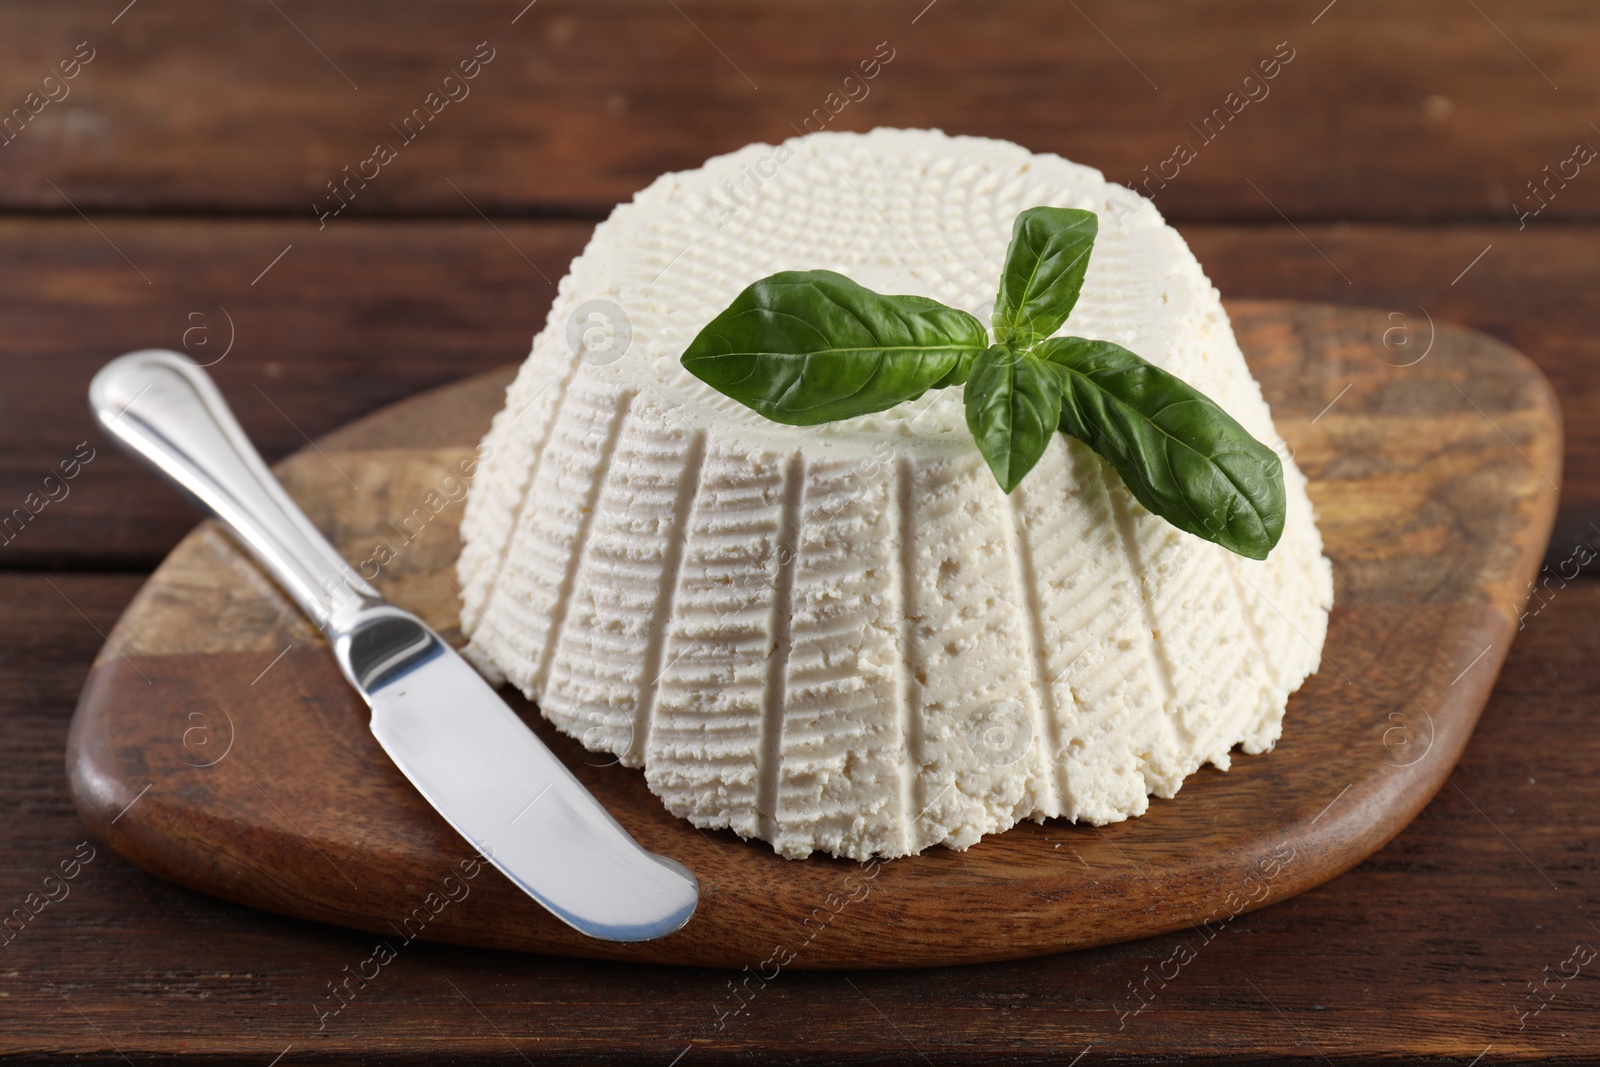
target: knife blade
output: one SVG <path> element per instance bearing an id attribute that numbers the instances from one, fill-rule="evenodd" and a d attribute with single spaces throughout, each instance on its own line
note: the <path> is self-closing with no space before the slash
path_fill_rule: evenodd
<path id="1" fill-rule="evenodd" d="M 288 496 L 261 460 L 206 372 L 176 352 L 144 349 L 119 357 L 100 370 L 90 384 L 90 405 L 101 425 L 118 443 L 174 482 L 223 525 L 322 629 L 342 672 L 372 709 L 370 728 L 383 750 L 441 816 L 512 882 L 563 922 L 592 938 L 622 942 L 657 939 L 685 926 L 698 904 L 698 880 L 683 864 L 643 849 L 464 659 L 418 617 L 388 602 L 347 564 Z"/>

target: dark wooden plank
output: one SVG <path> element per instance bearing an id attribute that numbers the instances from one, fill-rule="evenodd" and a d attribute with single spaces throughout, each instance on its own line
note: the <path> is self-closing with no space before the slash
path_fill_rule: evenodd
<path id="1" fill-rule="evenodd" d="M 475 214 L 464 196 L 490 212 L 604 212 L 664 171 L 696 166 L 709 155 L 793 135 L 818 108 L 812 127 L 856 131 L 878 125 L 927 126 L 1009 139 L 1097 166 L 1119 182 L 1178 173 L 1160 193 L 1162 209 L 1179 220 L 1375 219 L 1513 219 L 1515 206 L 1583 141 L 1600 146 L 1591 55 L 1600 13 L 1580 0 L 1384 3 L 1380 0 L 1240 0 L 1203 4 L 1090 0 L 1068 7 L 1045 0 L 893 0 L 792 3 L 626 0 L 544 0 L 526 11 L 518 0 L 317 4 L 297 0 L 235 8 L 188 0 L 155 4 L 108 0 L 43 7 L 10 0 L 0 8 L 0 103 L 12 109 L 84 41 L 94 60 L 6 145 L 2 207 L 71 212 L 66 198 L 86 210 L 282 212 L 310 218 L 327 185 L 391 140 L 398 156 L 357 194 L 349 212 Z M 481 41 L 495 52 L 491 63 L 409 143 L 394 130 Z M 1552 184 L 1539 222 L 1600 215 L 1600 181 L 1586 174 Z M 880 50 L 894 59 L 869 83 L 842 81 Z M 1244 83 L 1275 52 L 1294 57 L 1271 81 Z M 1193 162 L 1171 163 L 1177 145 L 1189 145 Z"/>
<path id="2" fill-rule="evenodd" d="M 187 328 L 190 352 L 205 361 L 225 351 L 230 316 L 236 344 L 212 370 L 267 458 L 276 459 L 352 418 L 434 385 L 522 358 L 548 310 L 553 285 L 589 237 L 589 223 L 516 222 L 354 223 L 318 232 L 313 224 L 102 219 L 101 229 L 138 267 L 138 272 L 83 220 L 0 220 L 0 312 L 11 379 L 0 393 L 0 519 L 45 489 L 44 478 L 85 441 L 98 452 L 59 503 L 49 503 L 9 541 L 0 536 L 0 566 L 153 566 L 193 523 L 193 511 L 112 450 L 91 427 L 83 395 L 94 369 L 116 353 L 141 346 L 183 347 Z M 1405 318 L 1374 320 L 1369 345 L 1374 357 L 1405 363 L 1427 343 L 1427 316 L 1484 329 L 1528 354 L 1554 382 L 1567 416 L 1566 473 L 1554 562 L 1568 559 L 1579 538 L 1600 537 L 1600 436 L 1600 348 L 1589 306 L 1600 276 L 1600 230 L 1587 227 L 1533 230 L 1510 237 L 1491 227 L 1183 226 L 1207 272 L 1226 296 L 1312 299 L 1389 308 Z M 252 286 L 252 281 L 290 244 L 294 247 Z M 1457 276 L 1492 242 L 1494 247 L 1457 281 Z"/>
<path id="3" fill-rule="evenodd" d="M 314 225 L 274 222 L 184 223 L 120 220 L 103 224 L 107 241 L 83 223 L 0 220 L 0 268 L 12 283 L 0 289 L 0 311 L 12 380 L 0 393 L 0 520 L 11 516 L 12 526 L 0 531 L 0 566 L 150 566 L 194 524 L 194 511 L 155 484 L 93 429 L 84 398 L 92 372 L 117 353 L 141 347 L 178 347 L 210 367 L 259 449 L 271 460 L 304 446 L 307 439 L 379 406 L 471 373 L 522 359 L 548 308 L 558 279 L 589 236 L 589 223 L 502 226 L 506 239 L 486 222 L 396 225 L 358 222 L 319 233 Z M 94 457 L 71 482 L 45 480 L 85 442 Z"/>
<path id="4" fill-rule="evenodd" d="M 372 953 L 371 937 L 251 911 L 164 884 L 102 850 L 0 953 L 0 1056 L 8 1062 L 120 1063 L 172 1059 L 304 1062 L 362 1062 L 379 1053 L 398 1062 L 553 1062 L 726 1063 L 740 1058 L 789 1063 L 930 1061 L 1064 1062 L 1091 1046 L 1082 1063 L 1144 1062 L 1180 1050 L 1197 1059 L 1255 1063 L 1404 1062 L 1432 1055 L 1463 1065 L 1493 1046 L 1482 1062 L 1584 1062 L 1600 1043 L 1600 1006 L 1591 963 L 1564 985 L 1553 976 L 1538 1015 L 1527 989 L 1559 971 L 1578 945 L 1600 947 L 1597 837 L 1600 743 L 1590 725 L 1600 647 L 1600 583 L 1578 583 L 1558 593 L 1517 639 L 1483 719 L 1449 785 L 1411 827 L 1372 859 L 1325 887 L 1211 930 L 1033 961 L 899 973 L 822 974 L 786 971 L 756 991 L 744 1013 L 716 1024 L 733 999 L 725 972 L 595 963 L 413 944 L 322 1027 L 314 1005 Z M 0 904 L 17 907 L 85 838 L 68 802 L 60 755 L 71 706 L 100 638 L 42 575 L 0 575 L 0 730 L 0 805 L 15 815 L 0 826 Z M 104 631 L 137 584 L 128 576 L 52 575 L 51 580 Z M 1169 980 L 1149 979 L 1142 1013 L 1132 989 L 1188 953 L 1194 954 Z"/>

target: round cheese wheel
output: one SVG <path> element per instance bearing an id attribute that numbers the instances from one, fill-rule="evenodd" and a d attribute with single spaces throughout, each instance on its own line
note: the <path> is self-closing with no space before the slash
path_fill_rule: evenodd
<path id="1" fill-rule="evenodd" d="M 960 849 L 1027 818 L 1109 823 L 1142 813 L 1207 761 L 1226 770 L 1234 747 L 1260 754 L 1278 739 L 1288 697 L 1318 665 L 1333 586 L 1303 479 L 1280 439 L 1215 291 L 1184 242 L 1148 201 L 1086 167 L 1000 141 L 883 128 L 752 145 L 689 172 L 665 174 L 601 224 L 560 285 L 553 308 L 484 443 L 464 522 L 460 574 L 468 657 L 490 678 L 512 682 L 561 730 L 643 774 L 670 811 L 697 824 L 767 841 L 783 856 L 897 857 L 938 844 Z M 678 359 L 699 330 L 751 282 L 780 270 L 834 269 L 879 292 L 928 296 L 988 319 L 1015 215 L 1038 204 L 1092 210 L 1101 223 L 1080 300 L 1062 332 L 1117 342 L 1191 383 L 1283 456 L 1288 507 L 1284 536 L 1266 561 L 1252 561 L 1172 527 L 1140 506 L 1106 462 L 1061 434 L 1016 492 L 1003 494 L 966 430 L 960 389 L 939 390 L 884 413 L 811 428 L 775 425 L 689 376 Z"/>

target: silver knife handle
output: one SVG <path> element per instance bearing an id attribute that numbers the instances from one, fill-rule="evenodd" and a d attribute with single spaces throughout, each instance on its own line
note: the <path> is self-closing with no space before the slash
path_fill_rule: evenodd
<path id="1" fill-rule="evenodd" d="M 95 375 L 89 393 L 91 407 L 102 428 L 122 445 L 184 490 L 231 533 L 323 630 L 349 610 L 381 602 L 381 596 L 350 567 L 297 506 L 261 460 L 209 375 L 179 353 L 164 350 L 143 350 L 120 356 Z"/>

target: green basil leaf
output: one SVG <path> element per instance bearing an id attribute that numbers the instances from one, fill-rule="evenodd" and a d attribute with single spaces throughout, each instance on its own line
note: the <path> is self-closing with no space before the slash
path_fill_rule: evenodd
<path id="1" fill-rule="evenodd" d="M 1067 337 L 1044 341 L 1033 351 L 1059 368 L 1064 390 L 1059 427 L 1085 443 L 1110 463 L 1139 502 L 1177 527 L 1253 559 L 1265 559 L 1281 537 L 1285 518 L 1285 492 L 1279 455 L 1253 437 L 1218 405 L 1178 378 L 1114 343 Z"/>
<path id="2" fill-rule="evenodd" d="M 961 353 L 956 363 L 949 372 L 929 387 L 935 389 L 965 384 L 968 380 L 975 360 L 982 352 L 982 348 Z"/>
<path id="3" fill-rule="evenodd" d="M 776 273 L 749 286 L 696 336 L 681 357 L 682 366 L 706 384 L 772 420 L 791 425 L 813 425 L 881 411 L 917 397 L 962 371 L 964 363 L 989 346 L 986 331 L 978 318 L 923 297 L 880 295 L 832 271 L 814 270 Z"/>
<path id="4" fill-rule="evenodd" d="M 1056 431 L 1062 400 L 1062 379 L 1057 370 L 1029 353 L 1019 352 L 1004 346 L 994 346 L 976 357 L 965 390 L 965 410 L 968 427 L 1002 489 L 1009 494 L 1041 458 Z"/>
<path id="5" fill-rule="evenodd" d="M 1023 211 L 1016 219 L 1002 274 L 993 317 L 996 342 L 1025 347 L 1053 334 L 1066 320 L 1078 299 L 1098 229 L 1097 215 L 1087 210 L 1038 207 Z"/>
<path id="6" fill-rule="evenodd" d="M 984 349 L 982 346 L 961 351 L 956 363 L 949 372 L 928 388 L 937 389 L 964 384 L 969 376 L 973 361 Z M 913 307 L 926 307 L 930 309 L 954 310 L 943 304 L 930 298 L 908 295 L 903 295 L 890 298 Z"/>

